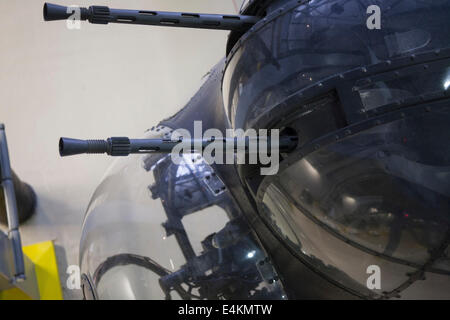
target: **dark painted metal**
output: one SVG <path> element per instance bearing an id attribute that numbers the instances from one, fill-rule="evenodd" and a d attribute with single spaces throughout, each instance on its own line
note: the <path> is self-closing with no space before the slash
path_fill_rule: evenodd
<path id="1" fill-rule="evenodd" d="M 245 31 L 258 21 L 259 17 L 238 15 L 203 14 L 197 13 L 169 12 L 138 10 L 111 9 L 105 6 L 91 6 L 88 8 L 80 8 L 80 20 L 87 20 L 91 23 L 98 24 L 118 23 L 127 24 L 149 25 L 175 27 L 193 28 L 223 30 Z M 63 20 L 68 19 L 73 13 L 73 8 L 46 3 L 45 2 L 43 11 L 44 21 Z"/>
<path id="2" fill-rule="evenodd" d="M 257 213 L 256 205 L 246 187 L 242 183 L 235 166 L 213 165 L 215 169 L 235 199 L 248 223 L 253 227 L 259 239 L 266 249 L 271 260 L 278 271 L 286 292 L 291 299 L 353 299 L 359 297 L 356 292 L 348 292 L 334 281 L 322 277 L 315 269 L 299 260 L 270 230 Z M 186 128 L 193 134 L 193 121 L 202 121 L 204 128 L 217 128 L 223 131 L 230 127 L 225 114 L 221 93 L 221 73 L 224 63 L 219 63 L 210 72 L 210 76 L 199 91 L 192 98 L 185 107 L 174 116 L 161 122 L 160 125 L 172 128 Z M 204 106 L 211 108 L 211 112 L 204 112 Z"/>

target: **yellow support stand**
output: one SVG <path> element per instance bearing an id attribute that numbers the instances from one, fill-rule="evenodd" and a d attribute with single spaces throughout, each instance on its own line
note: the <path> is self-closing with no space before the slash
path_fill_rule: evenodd
<path id="1" fill-rule="evenodd" d="M 33 262 L 41 301 L 42 300 L 61 300 L 63 299 L 57 264 L 53 241 L 47 241 L 23 247 L 24 254 Z M 18 288 L 14 288 L 6 290 L 0 292 L 0 300 L 30 300 L 31 298 L 24 292 Z"/>

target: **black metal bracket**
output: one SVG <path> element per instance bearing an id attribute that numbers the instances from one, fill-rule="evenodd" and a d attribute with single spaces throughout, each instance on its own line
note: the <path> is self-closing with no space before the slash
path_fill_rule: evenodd
<path id="1" fill-rule="evenodd" d="M 91 6 L 88 8 L 79 7 L 79 17 L 75 17 L 81 20 L 87 20 L 91 23 L 96 24 L 121 23 L 128 24 L 151 25 L 170 27 L 177 27 L 224 30 L 239 31 L 245 31 L 249 29 L 261 19 L 255 16 L 237 15 L 206 14 L 198 13 L 169 12 L 157 11 L 137 10 L 111 9 L 105 6 Z M 43 9 L 43 16 L 45 21 L 64 20 L 71 18 L 77 8 L 45 3 Z"/>

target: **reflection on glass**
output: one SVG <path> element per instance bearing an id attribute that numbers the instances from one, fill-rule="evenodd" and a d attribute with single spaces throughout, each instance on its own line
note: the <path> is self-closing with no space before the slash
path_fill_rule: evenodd
<path id="1" fill-rule="evenodd" d="M 360 67 L 403 56 L 440 48 L 444 48 L 450 46 L 450 26 L 447 22 L 450 9 L 450 2 L 429 2 L 417 0 L 399 1 L 389 0 L 378 4 L 383 12 L 383 28 L 374 32 L 368 29 L 363 18 L 367 17 L 366 7 L 354 1 L 321 0 L 312 1 L 286 12 L 250 36 L 235 53 L 227 67 L 223 81 L 223 91 L 224 105 L 233 125 L 238 128 L 251 127 L 254 120 L 261 114 L 279 103 L 291 94 L 326 78 L 354 68 Z"/>
<path id="2" fill-rule="evenodd" d="M 306 216 L 304 211 L 297 207 L 288 197 L 287 193 L 275 182 L 269 186 L 264 195 L 262 205 L 262 213 L 280 236 L 284 237 L 285 242 L 295 249 L 302 259 L 318 271 L 333 281 L 365 296 L 374 297 L 384 291 L 390 291 L 407 281 L 407 272 L 413 272 L 414 268 L 396 264 L 379 258 L 357 249 L 346 243 L 337 239 L 322 227 Z M 372 265 L 376 265 L 385 271 L 381 280 L 382 290 L 368 290 L 366 286 L 367 276 L 366 269 Z M 293 233 L 293 239 L 286 231 Z M 291 229 L 285 229 L 288 225 Z M 285 222 L 280 224 L 280 220 Z"/>
<path id="3" fill-rule="evenodd" d="M 428 70 L 421 71 L 419 78 L 416 73 L 400 77 L 396 77 L 394 72 L 387 73 L 387 77 L 392 78 L 384 81 L 377 81 L 371 84 L 359 86 L 358 91 L 363 105 L 366 110 L 372 109 L 409 98 L 431 93 L 442 92 L 442 82 L 445 91 L 450 84 L 450 82 L 446 79 L 448 74 L 450 74 L 450 68 L 442 68 L 441 65 L 436 68 L 431 69 L 427 66 Z M 449 65 L 450 61 L 446 63 Z"/>
<path id="4" fill-rule="evenodd" d="M 418 116 L 408 117 L 361 132 L 318 150 L 297 161 L 290 159 L 291 165 L 286 169 L 264 189 L 261 212 L 272 227 L 289 245 L 318 269 L 350 288 L 361 291 L 354 283 L 364 284 L 360 269 L 372 263 L 381 267 L 384 277 L 389 277 L 390 281 L 382 286 L 399 285 L 406 281 L 405 265 L 413 265 L 416 269 L 432 261 L 431 271 L 441 273 L 449 272 L 448 248 L 442 252 L 442 245 L 446 243 L 450 227 L 450 142 L 450 107 L 442 107 Z"/>
<path id="5" fill-rule="evenodd" d="M 450 123 L 450 115 L 448 111 L 429 114 L 421 118 L 409 118 L 374 128 L 317 151 L 291 165 L 288 169 L 281 173 L 277 187 L 281 193 L 288 195 L 290 206 L 299 207 L 314 220 L 327 226 L 338 235 L 371 250 L 412 263 L 423 264 L 430 258 L 430 252 L 441 244 L 450 225 L 450 143 L 450 133 L 446 129 Z M 276 221 L 283 234 L 290 238 L 295 239 L 290 230 L 297 228 L 288 222 L 289 229 Z M 280 204 L 272 205 L 273 189 L 266 199 L 267 205 L 272 208 Z M 282 216 L 289 216 L 289 209 Z M 426 135 L 422 134 L 422 130 L 426 131 Z"/>

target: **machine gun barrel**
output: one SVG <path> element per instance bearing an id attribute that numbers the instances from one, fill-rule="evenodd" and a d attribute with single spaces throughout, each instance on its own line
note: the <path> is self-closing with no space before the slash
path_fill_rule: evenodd
<path id="1" fill-rule="evenodd" d="M 83 20 L 87 20 L 91 23 L 98 24 L 118 23 L 148 25 L 211 29 L 239 31 L 246 31 L 260 19 L 256 16 L 234 15 L 206 14 L 194 13 L 170 12 L 138 10 L 112 9 L 106 6 L 90 6 L 89 8 L 79 7 L 67 7 L 49 3 L 45 3 L 43 9 L 44 21 L 65 20 L 71 17 L 78 11 L 79 15 L 73 17 Z"/>
<path id="2" fill-rule="evenodd" d="M 0 123 L 0 184 L 3 188 L 8 226 L 8 237 L 11 242 L 15 270 L 13 276 L 12 282 L 25 280 L 25 264 L 22 250 L 21 239 L 19 229 L 19 223 L 17 202 L 13 179 L 13 175 L 10 164 L 8 149 L 4 125 Z"/>
<path id="3" fill-rule="evenodd" d="M 205 139 L 185 139 L 181 140 L 163 139 L 130 139 L 126 137 L 112 137 L 105 140 L 83 140 L 67 138 L 60 138 L 59 145 L 59 151 L 61 156 L 66 156 L 86 153 L 89 154 L 98 154 L 105 153 L 111 156 L 128 156 L 129 154 L 152 153 L 171 153 L 173 148 L 180 143 L 187 147 L 186 150 L 193 152 L 200 152 L 207 146 L 215 141 L 220 140 L 215 138 Z M 270 150 L 271 144 L 270 139 L 245 137 L 241 138 L 221 138 L 224 150 L 230 147 L 235 151 L 241 148 L 247 153 L 251 150 L 249 147 L 252 139 L 258 139 L 258 148 L 262 143 L 266 143 L 267 150 Z M 280 152 L 288 152 L 294 149 L 297 144 L 297 137 L 285 136 L 279 138 L 279 144 L 278 148 Z"/>

